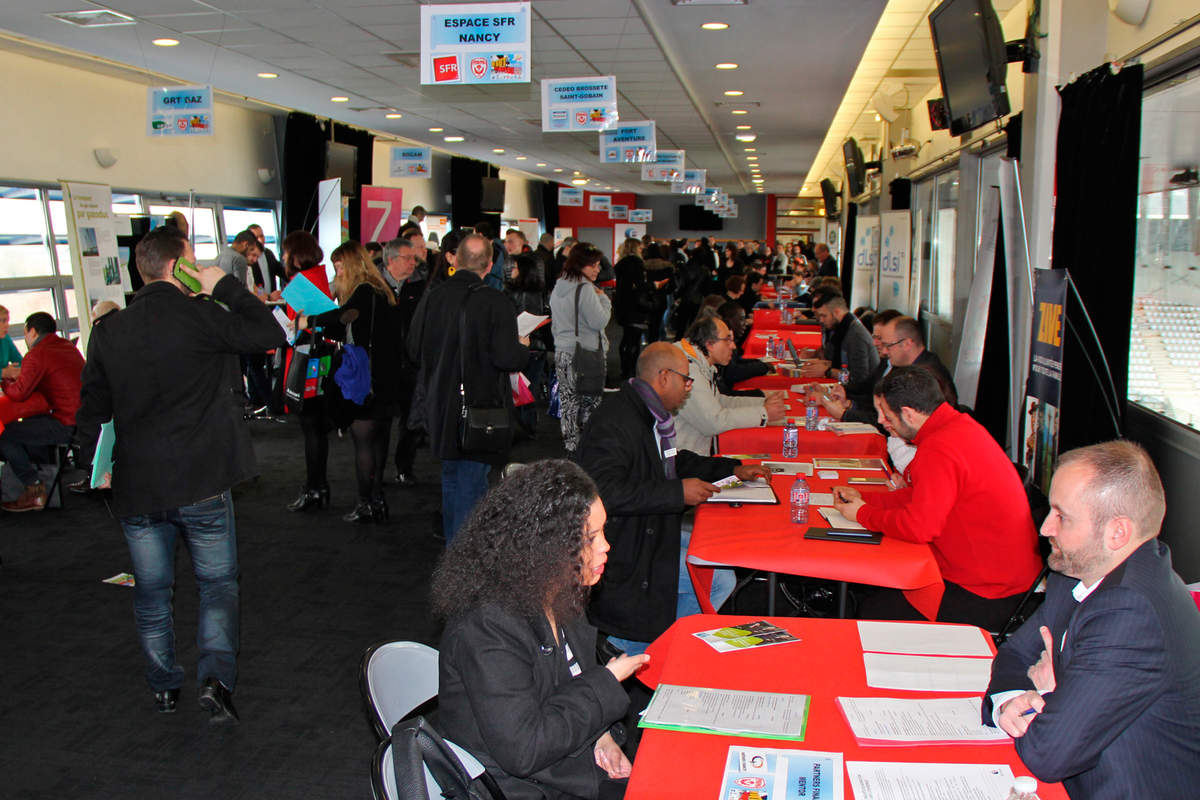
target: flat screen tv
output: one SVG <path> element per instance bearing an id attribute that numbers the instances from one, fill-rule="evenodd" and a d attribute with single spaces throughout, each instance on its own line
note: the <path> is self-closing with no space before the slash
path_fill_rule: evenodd
<path id="1" fill-rule="evenodd" d="M 830 179 L 824 178 L 820 184 L 825 206 L 825 215 L 827 219 L 834 219 L 840 217 L 840 193 Z"/>
<path id="2" fill-rule="evenodd" d="M 334 142 L 328 142 L 326 153 L 325 179 L 341 178 L 341 195 L 346 196 L 356 196 L 355 180 L 357 153 L 357 148 L 353 145 Z"/>
<path id="3" fill-rule="evenodd" d="M 497 178 L 483 177 L 481 181 L 481 202 L 480 211 L 487 213 L 500 213 L 504 212 L 505 196 L 505 181 Z"/>
<path id="4" fill-rule="evenodd" d="M 1005 116 L 1011 111 L 1006 88 L 1007 55 L 1003 32 L 990 0 L 944 0 L 930 14 L 929 19 L 940 80 L 949 118 L 950 135 L 958 136 Z"/>
<path id="5" fill-rule="evenodd" d="M 843 144 L 843 153 L 848 195 L 852 198 L 859 196 L 865 191 L 866 179 L 866 164 L 861 150 L 854 137 L 849 137 Z"/>
<path id="6" fill-rule="evenodd" d="M 723 231 L 723 219 L 715 213 L 707 210 L 700 206 L 688 203 L 682 203 L 679 207 L 678 217 L 680 230 L 691 231 Z"/>

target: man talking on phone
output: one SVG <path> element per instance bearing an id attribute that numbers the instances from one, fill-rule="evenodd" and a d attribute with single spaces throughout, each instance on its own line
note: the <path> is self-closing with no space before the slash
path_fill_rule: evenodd
<path id="1" fill-rule="evenodd" d="M 145 661 L 145 673 L 159 712 L 174 712 L 185 673 L 175 658 L 172 604 L 176 544 L 182 536 L 190 553 L 199 596 L 197 643 L 199 702 L 215 723 L 235 723 L 239 720 L 231 698 L 237 675 L 239 604 L 237 549 L 231 486 L 256 474 L 254 454 L 242 412 L 238 355 L 262 352 L 285 344 L 283 332 L 267 308 L 237 278 L 218 267 L 195 268 L 192 247 L 178 231 L 160 227 L 143 238 L 136 248 L 136 265 L 145 283 L 127 307 L 91 330 L 75 439 L 90 462 L 102 422 L 113 421 L 116 437 L 111 473 L 112 507 L 124 529 L 135 576 L 135 621 Z"/>

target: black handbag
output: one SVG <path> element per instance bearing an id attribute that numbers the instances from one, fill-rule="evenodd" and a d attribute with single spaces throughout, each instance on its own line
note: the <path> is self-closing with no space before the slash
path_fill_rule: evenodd
<path id="1" fill-rule="evenodd" d="M 425 774 L 426 767 L 440 789 L 441 797 L 459 800 L 504 800 L 505 796 L 490 774 L 485 772 L 477 779 L 472 779 L 455 753 L 422 716 L 398 722 L 393 728 L 391 737 L 392 757 L 397 797 L 393 800 L 430 800 Z"/>
<path id="2" fill-rule="evenodd" d="M 465 381 L 467 373 L 466 353 L 468 345 L 466 319 L 466 307 L 472 293 L 483 288 L 482 284 L 470 288 L 460 310 L 459 322 L 460 378 L 459 388 L 461 405 L 459 425 L 459 449 L 464 454 L 495 455 L 507 452 L 511 447 L 513 432 L 510 423 L 510 411 L 504 400 L 506 392 L 510 392 L 507 379 L 502 373 L 499 377 L 499 404 L 486 405 L 470 401 L 465 390 Z"/>
<path id="3" fill-rule="evenodd" d="M 599 395 L 603 393 L 606 379 L 607 366 L 600 332 L 597 333 L 598 346 L 596 351 L 585 349 L 579 339 L 579 311 L 580 295 L 585 283 L 581 280 L 576 290 L 574 303 L 576 344 L 572 364 L 575 374 L 575 388 L 577 393 L 584 395 Z"/>
<path id="4" fill-rule="evenodd" d="M 300 412 L 307 401 L 323 396 L 327 391 L 328 387 L 326 379 L 332 368 L 336 348 L 312 332 L 304 331 L 297 340 L 288 369 L 285 383 L 284 396 L 288 406 L 294 412 Z"/>

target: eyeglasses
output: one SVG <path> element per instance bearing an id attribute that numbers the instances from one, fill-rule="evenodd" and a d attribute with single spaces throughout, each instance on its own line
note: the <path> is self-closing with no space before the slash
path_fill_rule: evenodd
<path id="1" fill-rule="evenodd" d="M 882 346 L 887 349 L 897 345 L 911 337 L 905 337 L 889 343 L 887 342 L 881 342 Z"/>
<path id="2" fill-rule="evenodd" d="M 724 337 L 717 337 L 715 341 L 720 341 L 731 342 L 735 341 L 735 337 L 731 335 Z"/>
<path id="3" fill-rule="evenodd" d="M 670 368 L 664 368 L 662 371 L 673 373 L 678 376 L 681 377 L 684 383 L 685 387 L 691 387 L 694 382 L 694 378 L 690 377 L 690 376 Z"/>

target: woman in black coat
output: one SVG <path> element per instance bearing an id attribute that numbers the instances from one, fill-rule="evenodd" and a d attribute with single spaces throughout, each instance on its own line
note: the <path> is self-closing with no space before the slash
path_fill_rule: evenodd
<path id="1" fill-rule="evenodd" d="M 506 288 L 506 292 L 512 301 L 519 316 L 523 311 L 538 316 L 550 316 L 550 311 L 544 283 L 541 275 L 542 261 L 531 253 L 521 253 L 515 257 L 513 278 Z M 546 324 L 531 333 L 527 365 L 522 371 L 530 384 L 530 390 L 537 401 L 544 397 L 541 389 L 546 369 L 547 353 L 553 350 L 553 340 L 550 327 Z M 535 436 L 537 420 L 535 403 L 530 403 L 516 408 L 516 416 L 528 435 Z"/>
<path id="2" fill-rule="evenodd" d="M 590 588 L 602 578 L 609 547 L 604 535 L 606 516 L 595 485 L 577 464 L 553 459 L 524 466 L 500 482 L 479 504 L 445 553 L 432 579 L 432 601 L 434 613 L 447 621 L 439 650 L 439 720 L 443 735 L 471 752 L 495 779 L 510 800 L 541 800 L 545 798 L 612 798 L 622 796 L 631 765 L 609 728 L 624 716 L 629 701 L 621 683 L 648 662 L 648 656 L 619 656 L 602 667 L 595 664 L 596 632 L 583 617 Z"/>
<path id="3" fill-rule="evenodd" d="M 341 307 L 319 315 L 299 317 L 298 328 L 317 328 L 327 338 L 357 345 L 368 355 L 370 366 L 370 393 L 361 404 L 348 400 L 332 415 L 340 428 L 349 427 L 354 443 L 358 501 L 354 510 L 342 518 L 349 522 L 369 522 L 386 520 L 389 512 L 381 490 L 393 416 L 398 415 L 402 383 L 402 345 L 397 316 L 393 312 L 396 300 L 366 251 L 358 242 L 348 241 L 334 250 L 330 257 L 337 271 L 333 288 Z"/>
<path id="4" fill-rule="evenodd" d="M 613 307 L 615 318 L 622 327 L 622 334 L 619 350 L 622 380 L 633 376 L 637 358 L 640 352 L 642 338 L 650 326 L 650 318 L 655 312 L 655 287 L 647 279 L 645 266 L 641 256 L 642 243 L 637 239 L 629 238 L 619 247 L 618 260 L 614 266 L 617 283 Z"/>

